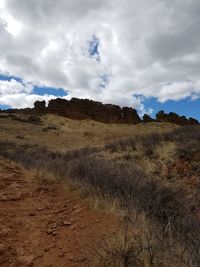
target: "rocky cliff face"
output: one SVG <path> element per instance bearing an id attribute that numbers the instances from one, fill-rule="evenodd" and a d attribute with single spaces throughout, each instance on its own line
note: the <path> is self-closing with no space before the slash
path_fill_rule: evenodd
<path id="1" fill-rule="evenodd" d="M 79 119 L 77 120 L 86 119 L 91 119 L 107 123 L 130 123 L 135 124 L 140 122 L 141 120 L 137 113 L 136 109 L 128 108 L 121 108 L 117 105 L 105 104 L 105 105 L 100 102 L 90 100 L 86 99 L 82 99 L 72 98 L 70 101 L 58 98 L 50 101 L 48 106 L 46 110 L 50 113 L 54 113 L 74 119 Z"/>
<path id="2" fill-rule="evenodd" d="M 36 101 L 34 104 L 34 109 L 39 112 L 45 112 L 46 110 L 46 102 L 44 101 Z"/>
<path id="3" fill-rule="evenodd" d="M 102 122 L 109 123 L 121 123 L 136 124 L 142 122 L 135 109 L 127 107 L 120 108 L 119 106 L 110 104 L 103 104 L 100 102 L 84 99 L 72 98 L 70 101 L 60 98 L 50 100 L 47 108 L 45 101 L 36 101 L 34 105 L 34 111 L 42 113 L 49 113 L 56 114 L 70 118 L 79 120 L 86 119 L 90 119 Z M 142 117 L 144 122 L 150 122 L 154 121 L 161 122 L 169 122 L 178 124 L 183 125 L 195 125 L 200 123 L 192 118 L 187 119 L 187 118 L 183 116 L 181 118 L 178 114 L 171 112 L 167 114 L 161 111 L 156 114 L 156 120 L 152 119 L 151 117 L 146 114 Z"/>

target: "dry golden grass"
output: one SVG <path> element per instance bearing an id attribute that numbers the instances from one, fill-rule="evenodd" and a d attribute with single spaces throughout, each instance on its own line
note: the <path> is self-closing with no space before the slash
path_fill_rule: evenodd
<path id="1" fill-rule="evenodd" d="M 187 265 L 188 253 L 192 254 L 194 261 L 200 263 L 200 255 L 198 250 L 200 246 L 199 231 L 199 221 L 196 217 L 195 213 L 199 206 L 200 201 L 199 194 L 200 187 L 194 183 L 194 173 L 196 176 L 200 173 L 199 162 L 200 155 L 195 150 L 199 145 L 199 136 L 198 129 L 194 130 L 192 136 L 189 129 L 181 128 L 177 131 L 171 131 L 180 127 L 173 124 L 165 123 L 141 123 L 136 125 L 124 124 L 106 124 L 90 120 L 84 120 L 80 121 L 54 115 L 46 115 L 41 117 L 41 124 L 29 123 L 16 120 L 11 117 L 6 118 L 0 118 L 0 138 L 2 149 L 12 159 L 22 163 L 29 168 L 35 168 L 43 172 L 53 184 L 60 179 L 64 180 L 71 190 L 81 195 L 86 200 L 92 203 L 93 208 L 100 208 L 107 212 L 114 213 L 124 220 L 129 216 L 128 222 L 132 213 L 137 212 L 137 217 L 134 222 L 145 213 L 144 224 L 136 226 L 132 242 L 124 247 L 124 235 L 118 237 L 116 243 L 108 241 L 99 266 L 133 266 L 123 263 L 122 259 L 138 261 L 134 266 L 140 267 L 153 266 L 176 267 L 200 265 Z M 184 155 L 185 161 L 191 161 L 191 166 L 182 169 L 183 160 L 179 156 Z M 170 223 L 172 227 L 166 235 L 165 231 Z M 186 248 L 186 253 L 182 259 L 182 248 Z M 14 144 L 8 144 L 6 149 L 6 141 Z M 140 256 L 135 258 L 139 250 Z M 196 154 L 194 161 L 193 150 Z M 180 221 L 180 228 L 176 225 Z M 92 149 L 97 146 L 101 149 Z M 142 225 L 142 231 L 138 233 Z M 163 236 L 163 240 L 157 239 Z M 23 147 L 22 143 L 28 145 Z M 143 239 L 144 234 L 148 236 Z M 176 161 L 178 165 L 173 165 Z M 153 248 L 153 257 L 151 252 Z M 23 117 L 24 115 L 16 114 Z"/>
<path id="2" fill-rule="evenodd" d="M 19 144 L 36 144 L 48 147 L 50 149 L 65 151 L 81 148 L 87 146 L 100 146 L 105 144 L 106 142 L 113 141 L 124 138 L 133 137 L 136 135 L 152 133 L 163 133 L 171 130 L 178 126 L 167 123 L 163 124 L 157 123 L 150 123 L 146 124 L 142 123 L 136 125 L 124 124 L 107 124 L 89 120 L 76 120 L 54 115 L 46 115 L 41 117 L 42 123 L 41 125 L 26 123 L 14 120 L 10 117 L 6 118 L 0 118 L 0 140 L 5 141 L 17 142 Z M 23 116 L 19 114 L 16 116 Z"/>

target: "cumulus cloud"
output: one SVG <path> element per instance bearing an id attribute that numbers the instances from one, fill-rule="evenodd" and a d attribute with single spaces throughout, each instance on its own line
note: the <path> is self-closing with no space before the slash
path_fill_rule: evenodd
<path id="1" fill-rule="evenodd" d="M 32 93 L 33 89 L 33 85 L 29 84 L 24 85 L 21 81 L 18 81 L 14 79 L 10 79 L 10 81 L 4 80 L 0 80 L 0 105 L 3 105 L 10 106 L 13 108 L 20 108 L 33 107 L 34 102 L 37 100 L 44 100 L 47 102 L 51 99 L 55 98 L 55 96 L 53 95 L 46 95 L 48 94 L 43 95 L 43 96 Z"/>
<path id="2" fill-rule="evenodd" d="M 33 107 L 34 102 L 37 100 L 44 100 L 47 102 L 50 100 L 55 98 L 55 96 L 51 95 L 44 95 L 42 96 L 34 94 L 18 93 L 14 94 L 4 95 L 0 95 L 0 105 L 3 105 L 10 106 L 13 108 L 22 108 Z"/>
<path id="3" fill-rule="evenodd" d="M 4 80 L 0 80 L 0 96 L 3 95 L 9 95 L 21 93 L 27 92 L 25 93 L 31 93 L 32 89 L 32 86 L 27 86 L 29 85 L 24 86 L 21 82 L 16 81 L 15 79 L 11 79 L 10 81 Z"/>
<path id="4" fill-rule="evenodd" d="M 10 99 L 19 99 L 21 94 L 21 101 L 28 105 L 39 96 L 30 93 L 30 84 L 64 88 L 69 93 L 68 97 L 85 97 L 116 104 L 133 106 L 139 109 L 142 114 L 146 110 L 142 103 L 143 97 L 155 97 L 161 102 L 168 100 L 178 100 L 188 97 L 192 99 L 200 97 L 200 76 L 199 72 L 200 62 L 200 4 L 199 0 L 176 0 L 172 1 L 166 0 L 129 0 L 125 1 L 117 0 L 75 0 L 71 1 L 57 0 L 55 5 L 55 0 L 1 0 L 0 9 L 0 70 L 19 77 L 23 78 L 23 85 L 15 84 L 12 80 L 10 85 L 4 83 L 0 83 L 1 101 L 4 105 L 10 101 L 5 99 L 5 90 Z"/>

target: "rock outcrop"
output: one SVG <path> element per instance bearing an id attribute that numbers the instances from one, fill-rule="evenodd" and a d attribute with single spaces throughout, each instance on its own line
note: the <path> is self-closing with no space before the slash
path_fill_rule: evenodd
<path id="1" fill-rule="evenodd" d="M 73 98 L 69 101 L 64 99 L 57 98 L 49 101 L 48 107 L 46 109 L 44 101 L 37 101 L 35 104 L 35 110 L 42 112 L 46 112 L 68 117 L 74 119 L 82 120 L 83 119 L 91 119 L 107 123 L 125 123 L 136 124 L 142 121 L 138 115 L 136 110 L 131 108 L 125 107 L 121 109 L 119 106 L 110 104 L 103 104 L 100 102 L 84 99 Z"/>
<path id="2" fill-rule="evenodd" d="M 136 124 L 140 122 L 141 122 L 141 120 L 137 113 L 138 112 L 134 109 L 126 107 L 123 107 L 122 110 L 122 116 L 121 120 L 125 123 Z"/>
<path id="3" fill-rule="evenodd" d="M 199 121 L 193 118 L 189 118 L 188 120 L 185 116 L 180 116 L 177 114 L 173 112 L 168 113 L 170 114 L 164 113 L 164 111 L 159 111 L 156 115 L 156 120 L 159 122 L 168 122 L 177 124 L 182 125 L 195 125 L 199 124 Z"/>
<path id="4" fill-rule="evenodd" d="M 155 120 L 151 118 L 148 114 L 144 114 L 143 117 L 143 121 L 146 122 L 151 122 L 155 121 Z"/>
<path id="5" fill-rule="evenodd" d="M 36 101 L 34 104 L 34 109 L 39 112 L 45 112 L 46 110 L 46 103 L 43 99 L 43 101 Z"/>
<path id="6" fill-rule="evenodd" d="M 199 123 L 199 121 L 198 120 L 191 117 L 189 119 L 189 124 L 192 125 L 198 125 Z"/>
<path id="7" fill-rule="evenodd" d="M 90 119 L 106 123 L 121 123 L 136 124 L 142 122 L 136 110 L 130 107 L 126 107 L 120 108 L 119 106 L 110 104 L 103 104 L 100 102 L 94 101 L 87 99 L 83 99 L 73 98 L 69 101 L 64 99 L 59 98 L 50 100 L 47 108 L 45 101 L 35 101 L 34 106 L 33 112 L 42 114 L 47 113 L 56 114 L 70 118 L 79 120 L 86 119 Z M 143 122 L 153 122 L 151 121 L 160 122 L 168 122 L 177 124 L 182 125 L 195 125 L 199 124 L 198 120 L 191 118 L 188 119 L 184 116 L 180 116 L 172 111 L 168 114 L 163 111 L 159 111 L 156 115 L 156 119 L 152 119 L 149 115 L 145 114 L 143 117 Z"/>

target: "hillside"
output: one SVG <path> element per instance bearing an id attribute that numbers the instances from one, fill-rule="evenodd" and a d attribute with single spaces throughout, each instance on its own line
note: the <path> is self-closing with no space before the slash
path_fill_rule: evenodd
<path id="1" fill-rule="evenodd" d="M 18 220 L 30 222 L 30 229 L 25 228 L 23 236 L 14 232 L 4 235 L 0 257 L 2 266 L 23 266 L 67 266 L 91 266 L 108 267 L 134 266 L 138 267 L 155 266 L 178 267 L 191 266 L 198 267 L 200 263 L 200 229 L 199 206 L 200 202 L 199 151 L 200 130 L 199 125 L 181 125 L 176 123 L 152 121 L 134 124 L 128 123 L 106 123 L 88 119 L 79 120 L 45 112 L 21 110 L 23 111 L 5 111 L 0 114 L 0 127 L 1 185 L 1 194 L 0 207 L 4 214 L 1 223 L 5 226 L 9 221 L 11 229 L 16 229 Z M 55 238 L 47 233 L 50 224 L 50 220 L 57 224 Z M 74 222 L 66 229 L 62 225 L 61 221 L 70 219 L 75 214 Z M 73 213 L 73 206 L 86 207 L 87 213 Z M 33 230 L 36 229 L 35 237 L 29 239 L 28 246 L 22 245 Z M 90 243 L 90 237 L 94 242 L 92 250 L 85 245 L 86 240 Z M 48 242 L 54 242 L 54 246 L 49 250 L 45 250 Z M 25 194 L 24 198 L 15 198 L 16 192 Z M 23 258 L 32 260 L 19 265 L 19 260 Z M 23 252 L 16 251 L 16 246 L 23 246 Z M 37 249 L 34 240 L 44 245 Z M 56 213 L 59 207 L 64 205 L 66 209 Z M 16 219 L 11 224 L 9 217 L 14 215 Z M 9 249 L 4 246 L 7 241 L 13 249 Z M 12 247 L 12 234 L 15 241 Z M 89 227 L 80 228 L 82 224 Z M 75 261 L 85 258 L 83 262 Z"/>
<path id="2" fill-rule="evenodd" d="M 11 113 L 13 114 L 5 113 L 0 117 L 0 124 L 1 130 L 0 135 L 0 139 L 6 141 L 16 142 L 20 144 L 38 144 L 41 146 L 46 146 L 52 149 L 64 150 L 64 151 L 76 149 L 87 146 L 100 146 L 105 144 L 106 142 L 113 141 L 123 138 L 127 138 L 137 134 L 168 131 L 178 126 L 168 123 L 161 124 L 156 122 L 153 122 L 148 125 L 144 123 L 134 125 L 132 124 L 107 124 L 91 120 L 75 120 L 64 117 L 51 114 L 37 115 L 32 116 L 28 114 Z"/>

